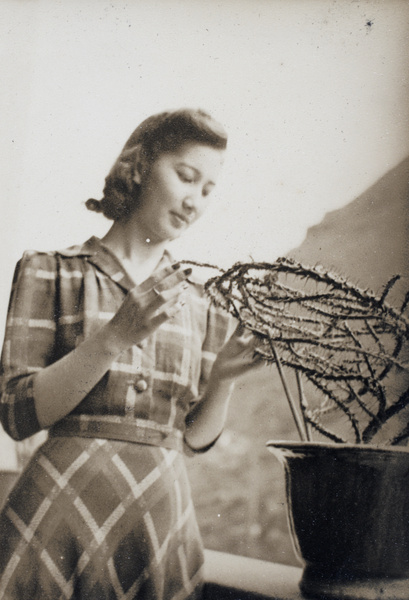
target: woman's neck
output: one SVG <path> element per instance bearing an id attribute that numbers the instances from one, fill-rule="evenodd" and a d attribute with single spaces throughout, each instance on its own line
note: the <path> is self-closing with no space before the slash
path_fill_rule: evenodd
<path id="1" fill-rule="evenodd" d="M 138 231 L 138 228 L 128 222 L 115 222 L 107 233 L 102 239 L 102 243 L 110 249 L 120 261 L 134 281 L 138 284 L 145 280 L 152 273 L 162 257 L 166 244 L 165 242 L 157 243 L 152 243 L 142 231 Z"/>

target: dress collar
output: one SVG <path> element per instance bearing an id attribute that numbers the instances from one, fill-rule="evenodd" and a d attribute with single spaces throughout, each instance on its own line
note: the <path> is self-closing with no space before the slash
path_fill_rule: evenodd
<path id="1" fill-rule="evenodd" d="M 135 287 L 135 283 L 126 270 L 122 263 L 110 249 L 102 243 L 98 237 L 93 236 L 82 245 L 73 246 L 63 250 L 58 251 L 58 254 L 65 257 L 83 257 L 111 279 L 119 286 L 127 291 Z M 171 255 L 166 250 L 154 271 L 157 271 L 173 262 Z"/>

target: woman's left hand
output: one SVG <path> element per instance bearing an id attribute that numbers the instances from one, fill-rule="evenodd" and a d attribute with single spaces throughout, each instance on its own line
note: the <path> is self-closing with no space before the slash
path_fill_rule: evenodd
<path id="1" fill-rule="evenodd" d="M 219 352 L 213 365 L 204 395 L 201 401 L 197 403 L 189 413 L 186 419 L 187 429 L 185 439 L 189 446 L 196 449 L 205 447 L 220 434 L 225 422 L 229 403 L 234 387 L 236 379 L 258 366 L 262 363 L 263 359 L 255 354 L 258 342 L 257 338 L 249 331 L 244 329 L 240 324 L 235 331 Z"/>
<path id="2" fill-rule="evenodd" d="M 212 369 L 214 376 L 222 380 L 233 380 L 258 366 L 262 363 L 262 358 L 256 355 L 255 352 L 258 342 L 257 338 L 250 331 L 245 329 L 240 323 L 235 331 L 219 352 Z"/>

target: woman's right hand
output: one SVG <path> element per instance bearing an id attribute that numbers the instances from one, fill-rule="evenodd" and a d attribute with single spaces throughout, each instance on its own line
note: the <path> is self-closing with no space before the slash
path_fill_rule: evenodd
<path id="1" fill-rule="evenodd" d="M 178 264 L 166 267 L 129 291 L 117 312 L 107 325 L 113 336 L 113 341 L 118 351 L 122 351 L 134 344 L 138 344 L 145 338 L 154 332 L 161 324 L 170 319 L 180 310 L 184 303 L 183 293 L 188 287 L 186 280 L 192 271 L 190 268 L 182 270 Z"/>
<path id="2" fill-rule="evenodd" d="M 76 407 L 105 374 L 119 354 L 134 344 L 138 344 L 164 322 L 172 317 L 182 307 L 184 286 L 191 269 L 181 270 L 169 266 L 149 278 L 140 285 L 129 291 L 117 312 L 111 320 L 84 340 L 73 350 L 55 362 L 36 373 L 34 381 L 34 399 L 38 422 L 42 428 L 50 426 L 64 417 Z"/>

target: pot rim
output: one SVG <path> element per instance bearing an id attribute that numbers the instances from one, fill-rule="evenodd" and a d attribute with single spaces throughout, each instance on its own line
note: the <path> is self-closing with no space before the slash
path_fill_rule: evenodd
<path id="1" fill-rule="evenodd" d="M 363 451 L 383 453 L 402 454 L 409 454 L 409 447 L 395 446 L 385 446 L 370 444 L 338 443 L 311 441 L 274 440 L 270 440 L 266 442 L 266 446 L 272 451 L 275 449 L 285 449 L 297 451 L 303 451 L 321 448 L 325 451 L 331 452 L 339 450 L 349 452 Z"/>

